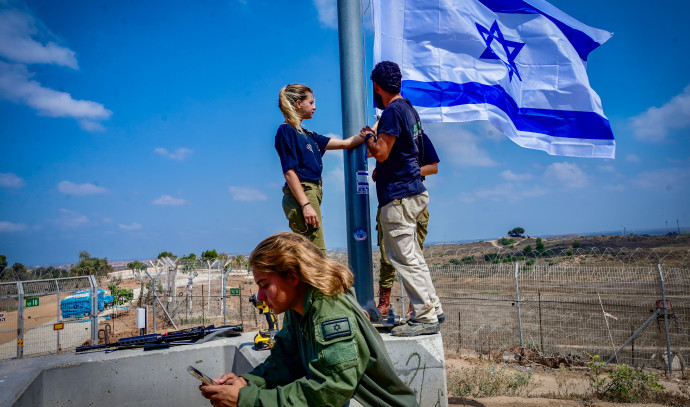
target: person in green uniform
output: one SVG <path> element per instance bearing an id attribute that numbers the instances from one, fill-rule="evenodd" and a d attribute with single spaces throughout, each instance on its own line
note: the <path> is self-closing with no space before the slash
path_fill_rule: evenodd
<path id="1" fill-rule="evenodd" d="M 214 381 L 214 385 L 200 385 L 201 393 L 215 406 L 347 406 L 352 397 L 364 406 L 418 406 L 414 392 L 397 376 L 381 337 L 357 302 L 352 287 L 355 277 L 346 266 L 329 259 L 309 240 L 297 233 L 283 232 L 271 236 L 260 243 L 251 254 L 249 260 L 258 289 L 257 298 L 265 302 L 277 314 L 285 313 L 282 330 L 275 336 L 275 344 L 266 360 L 248 373 L 238 376 L 231 372 Z"/>

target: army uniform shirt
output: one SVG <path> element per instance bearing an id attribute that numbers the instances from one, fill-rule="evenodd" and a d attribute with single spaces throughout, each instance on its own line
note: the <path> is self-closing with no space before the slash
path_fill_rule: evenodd
<path id="1" fill-rule="evenodd" d="M 304 299 L 304 316 L 293 310 L 286 311 L 283 329 L 276 335 L 274 347 L 266 361 L 247 374 L 242 375 L 249 385 L 239 390 L 239 407 L 260 406 L 344 406 L 352 397 L 365 406 L 418 406 L 414 392 L 397 376 L 380 335 L 371 324 L 355 299 L 353 290 L 334 297 L 327 296 L 311 287 Z"/>

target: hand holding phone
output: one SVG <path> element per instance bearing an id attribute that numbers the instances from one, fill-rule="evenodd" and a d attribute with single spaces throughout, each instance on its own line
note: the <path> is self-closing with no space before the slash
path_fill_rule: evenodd
<path id="1" fill-rule="evenodd" d="M 203 384 L 208 385 L 214 385 L 213 380 L 203 373 L 197 369 L 190 365 L 189 367 L 188 365 L 187 371 L 193 376 L 200 380 Z"/>

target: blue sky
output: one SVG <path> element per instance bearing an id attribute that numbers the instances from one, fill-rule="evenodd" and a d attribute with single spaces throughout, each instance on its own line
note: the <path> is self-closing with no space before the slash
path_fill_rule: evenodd
<path id="1" fill-rule="evenodd" d="M 189 2 L 173 1 L 0 1 L 0 252 L 12 262 L 34 265 L 76 262 L 80 249 L 111 260 L 147 259 L 165 250 L 181 255 L 211 249 L 233 253 L 248 253 L 263 237 L 288 228 L 280 205 L 283 176 L 273 142 L 276 129 L 283 119 L 277 107 L 277 91 L 287 83 L 305 83 L 315 90 L 317 109 L 314 119 L 304 123 L 310 130 L 342 137 L 335 0 L 276 1 L 238 0 Z M 690 223 L 690 43 L 687 32 L 688 1 L 555 0 L 551 3 L 583 23 L 615 33 L 612 39 L 589 55 L 588 70 L 590 82 L 601 98 L 618 144 L 616 160 L 557 157 L 519 147 L 485 123 L 425 125 L 441 156 L 440 173 L 427 179 L 431 197 L 429 242 L 495 238 L 520 225 L 532 236 L 627 229 L 631 231 Z M 346 247 L 342 152 L 327 152 L 324 161 L 324 222 L 327 248 Z M 367 63 L 371 65 L 373 37 L 369 13 L 365 16 Z"/>

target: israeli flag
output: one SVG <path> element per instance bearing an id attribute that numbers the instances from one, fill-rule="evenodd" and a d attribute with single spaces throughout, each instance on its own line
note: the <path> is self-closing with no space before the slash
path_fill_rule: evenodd
<path id="1" fill-rule="evenodd" d="M 417 109 L 423 121 L 442 122 L 457 122 L 487 120 L 521 147 L 544 150 L 547 154 L 582 157 L 615 158 L 615 143 L 608 119 L 604 115 L 600 99 L 590 86 L 586 71 L 587 54 L 612 37 L 611 33 L 584 25 L 543 0 L 374 0 L 374 61 L 390 60 L 399 64 L 403 73 L 402 93 Z"/>

